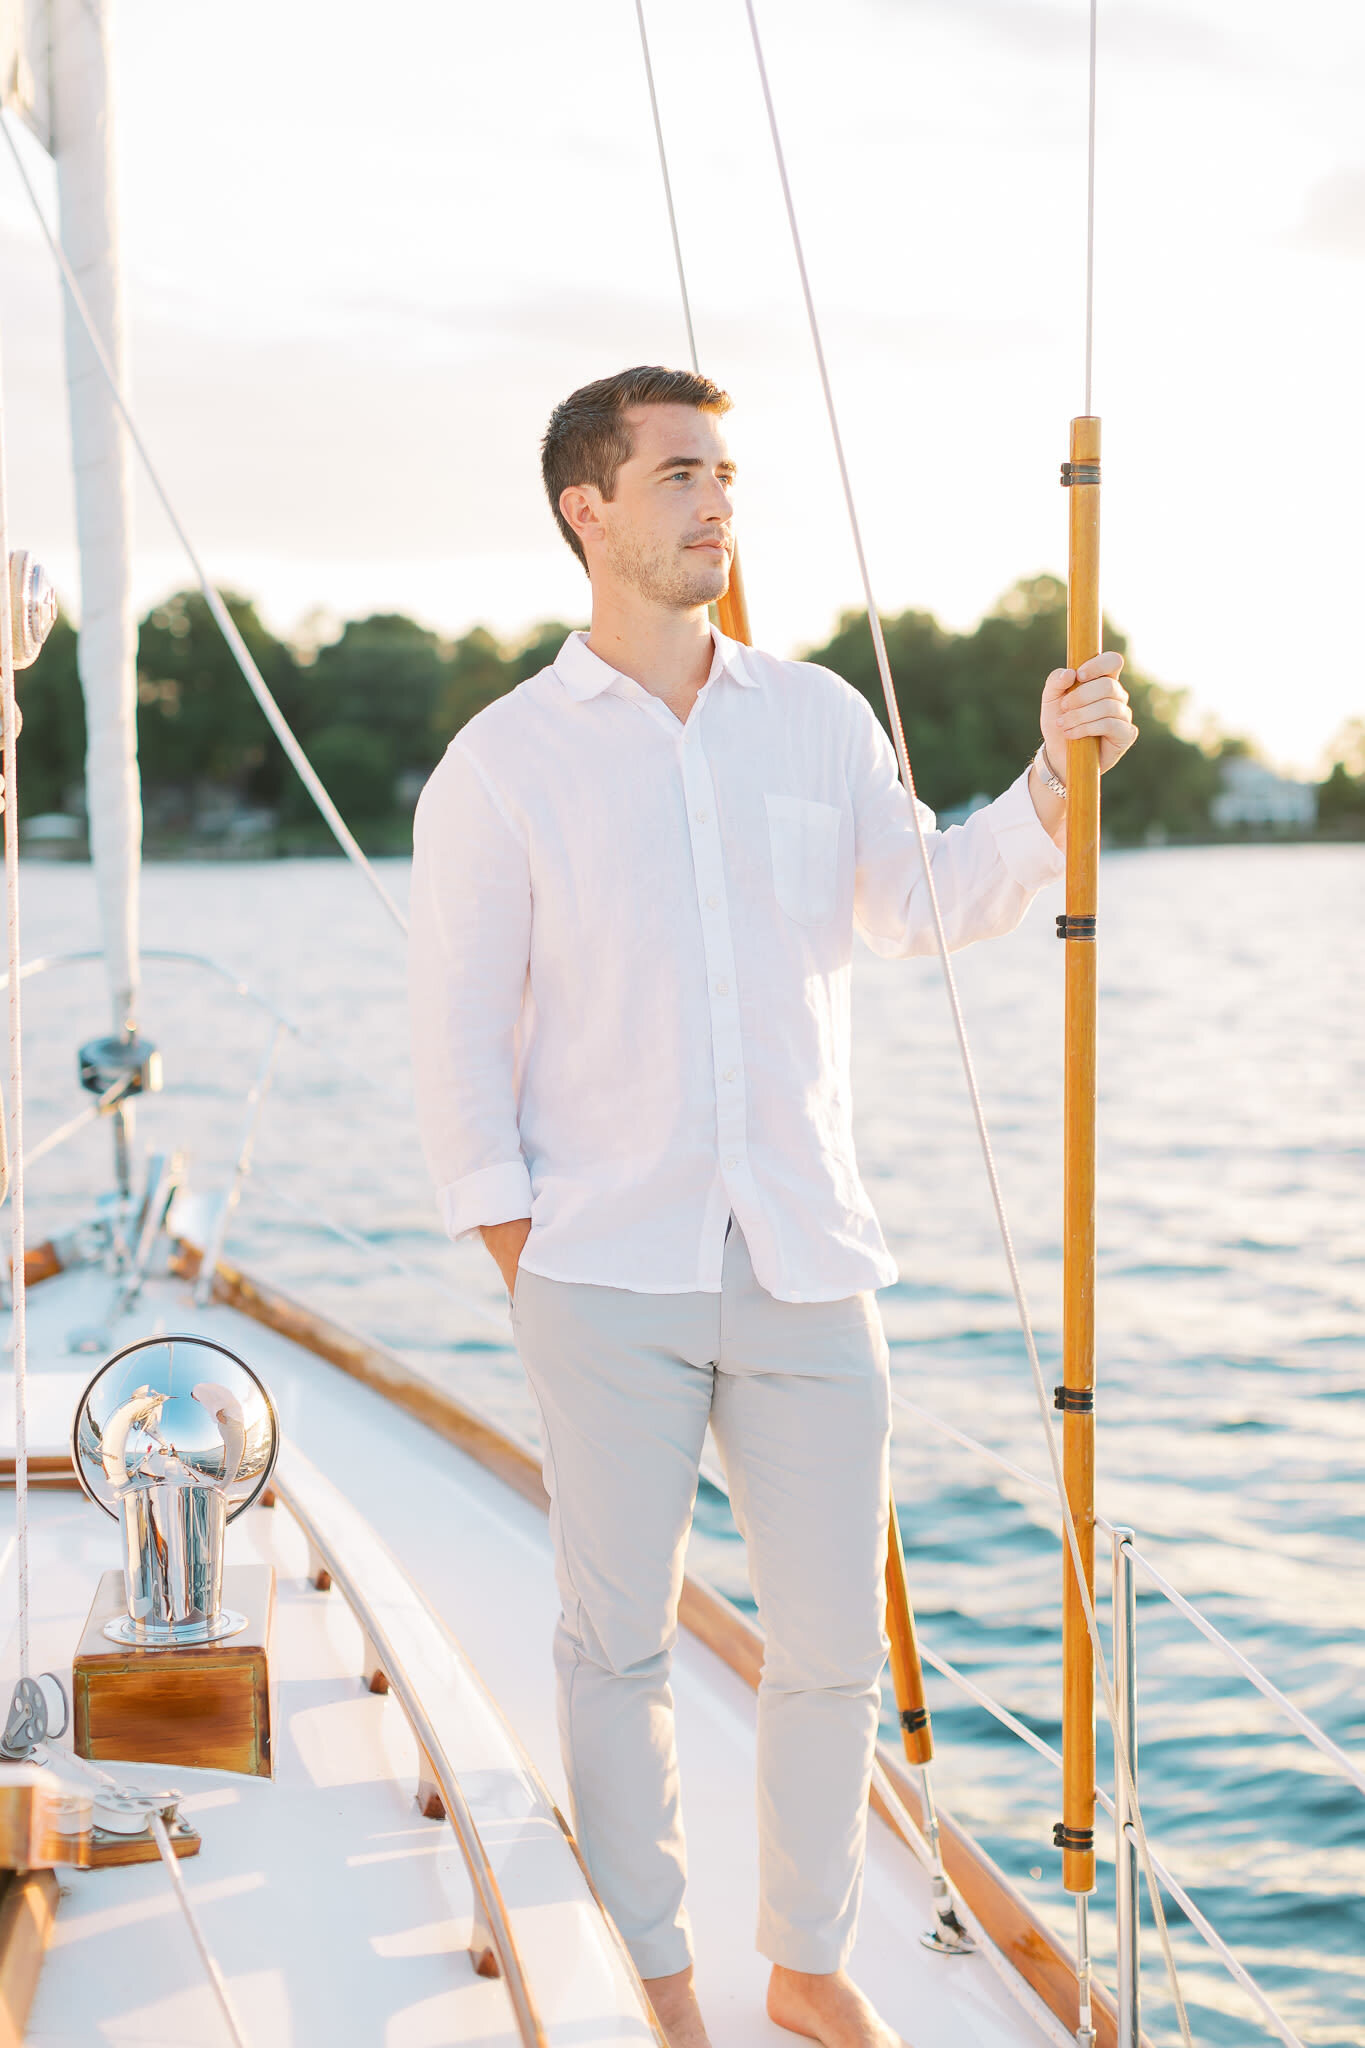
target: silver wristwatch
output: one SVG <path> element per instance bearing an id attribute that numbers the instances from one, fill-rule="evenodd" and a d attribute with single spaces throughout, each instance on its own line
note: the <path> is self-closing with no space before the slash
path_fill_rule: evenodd
<path id="1" fill-rule="evenodd" d="M 1053 771 L 1046 756 L 1045 743 L 1041 743 L 1030 764 L 1037 770 L 1043 782 L 1053 794 L 1063 801 L 1067 799 L 1067 785 Z"/>

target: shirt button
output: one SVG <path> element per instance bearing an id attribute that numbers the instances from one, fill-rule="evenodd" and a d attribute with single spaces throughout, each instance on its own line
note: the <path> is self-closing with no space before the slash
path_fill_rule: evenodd
<path id="1" fill-rule="evenodd" d="M 724 1162 L 724 1166 L 727 1171 L 734 1170 L 738 1163 L 735 1157 L 729 1157 Z"/>
<path id="2" fill-rule="evenodd" d="M 721 996 L 726 996 L 729 992 L 729 984 L 727 980 L 721 979 L 716 984 L 716 993 Z"/>
<path id="3" fill-rule="evenodd" d="M 724 1070 L 722 1077 L 724 1082 L 729 1083 L 733 1082 L 735 1078 L 735 1069 Z"/>
<path id="4" fill-rule="evenodd" d="M 695 813 L 696 822 L 703 824 L 708 823 L 709 814 L 705 809 L 699 810 Z"/>
<path id="5" fill-rule="evenodd" d="M 706 907 L 713 910 L 718 907 L 718 898 L 714 895 L 709 895 L 706 899 Z"/>

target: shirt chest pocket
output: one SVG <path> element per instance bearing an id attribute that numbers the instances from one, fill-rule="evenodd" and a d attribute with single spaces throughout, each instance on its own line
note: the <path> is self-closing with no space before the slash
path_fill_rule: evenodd
<path id="1" fill-rule="evenodd" d="M 774 889 L 780 907 L 794 921 L 807 926 L 823 925 L 833 917 L 837 902 L 840 813 L 838 807 L 815 801 L 771 793 L 765 795 L 769 832 Z"/>

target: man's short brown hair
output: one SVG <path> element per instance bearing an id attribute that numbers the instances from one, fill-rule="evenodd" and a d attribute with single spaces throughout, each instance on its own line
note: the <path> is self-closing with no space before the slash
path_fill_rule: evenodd
<path id="1" fill-rule="evenodd" d="M 637 366 L 585 385 L 554 408 L 542 444 L 542 474 L 550 504 L 565 539 L 586 568 L 584 549 L 560 510 L 560 494 L 570 486 L 591 484 L 609 501 L 613 498 L 618 470 L 634 451 L 625 415 L 639 406 L 679 404 L 722 416 L 733 404 L 727 393 L 700 373 L 654 366 Z"/>

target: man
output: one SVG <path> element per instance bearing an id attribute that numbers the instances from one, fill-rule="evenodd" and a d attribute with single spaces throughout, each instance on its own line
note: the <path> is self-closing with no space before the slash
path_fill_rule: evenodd
<path id="1" fill-rule="evenodd" d="M 422 1136 L 449 1234 L 481 1232 L 508 1285 L 519 1352 L 540 1409 L 562 1615 L 556 1638 L 560 1731 L 580 1845 L 675 2048 L 706 2048 L 693 1990 L 669 1665 L 700 1454 L 709 1421 L 725 1465 L 767 1646 L 758 1710 L 761 1950 L 770 1961 L 769 2016 L 830 2048 L 887 2048 L 896 2039 L 844 1972 L 854 1938 L 882 1672 L 889 1418 L 886 1350 L 873 1293 L 897 1277 L 853 1159 L 848 1062 L 850 966 L 854 926 L 879 954 L 927 953 L 934 941 L 914 830 L 889 744 L 864 700 L 830 672 L 737 646 L 710 627 L 707 608 L 728 586 L 734 470 L 721 429 L 729 398 L 700 375 L 641 367 L 582 388 L 555 410 L 543 446 L 543 476 L 558 523 L 592 583 L 592 629 L 569 637 L 554 664 L 473 719 L 454 740 L 417 807 L 412 916 L 414 1052 Z M 1014 928 L 1037 889 L 1061 872 L 1066 740 L 1094 734 L 1107 769 L 1136 738 L 1114 655 L 1046 679 L 1039 756 L 992 806 L 928 842 L 948 935 L 955 946 Z"/>

